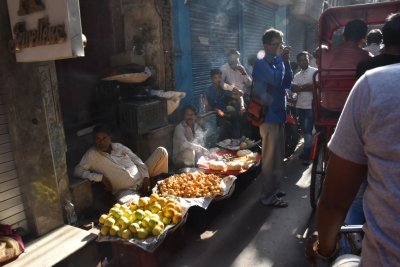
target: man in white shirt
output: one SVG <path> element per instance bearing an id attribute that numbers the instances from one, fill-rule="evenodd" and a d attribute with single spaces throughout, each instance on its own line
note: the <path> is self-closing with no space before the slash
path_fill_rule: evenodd
<path id="1" fill-rule="evenodd" d="M 298 93 L 296 105 L 296 110 L 299 117 L 300 122 L 300 126 L 302 127 L 304 138 L 304 146 L 303 151 L 300 157 L 303 161 L 303 164 L 309 164 L 309 160 L 311 148 L 312 140 L 312 132 L 314 124 L 313 121 L 313 112 L 312 108 L 313 92 L 313 76 L 317 69 L 309 66 L 309 55 L 307 51 L 302 51 L 297 56 L 297 62 L 301 69 L 294 77 L 292 84 L 291 91 Z"/>
<path id="2" fill-rule="evenodd" d="M 227 89 L 231 90 L 235 88 L 243 94 L 247 94 L 247 89 L 251 87 L 252 81 L 251 77 L 247 73 L 243 65 L 241 65 L 239 57 L 240 57 L 239 51 L 233 49 L 229 53 L 228 63 L 223 64 L 220 69 L 222 73 L 222 81 L 226 84 L 223 89 Z M 229 86 L 226 85 L 231 85 Z"/>
<path id="3" fill-rule="evenodd" d="M 168 172 L 168 153 L 166 149 L 162 147 L 158 147 L 151 155 L 145 163 L 127 147 L 119 143 L 112 143 L 110 130 L 104 125 L 98 125 L 93 129 L 94 145 L 84 155 L 79 163 L 75 168 L 74 174 L 78 177 L 84 178 L 94 182 L 102 182 L 116 197 L 120 203 L 128 203 L 136 196 L 141 188 L 146 192 L 150 190 L 150 184 L 149 177 L 153 177 Z"/>
<path id="4" fill-rule="evenodd" d="M 357 193 L 360 186 L 367 177 L 367 187 L 364 194 L 363 205 L 366 222 L 363 227 L 364 233 L 360 266 L 398 266 L 400 261 L 400 145 L 399 133 L 400 127 L 398 120 L 400 113 L 399 105 L 400 101 L 399 87 L 400 79 L 400 64 L 394 64 L 367 71 L 355 84 L 348 97 L 334 133 L 328 145 L 331 152 L 328 163 L 322 192 L 317 209 L 317 220 L 318 240 L 315 244 L 314 255 L 310 255 L 312 246 L 308 247 L 308 257 L 316 256 L 323 259 L 329 259 L 334 257 L 338 231 L 344 220 L 348 209 Z"/>
<path id="5" fill-rule="evenodd" d="M 199 153 L 207 151 L 204 147 L 204 140 L 205 134 L 203 130 L 200 126 L 196 121 L 196 108 L 190 105 L 183 109 L 184 116 L 184 120 L 176 126 L 173 137 L 173 160 L 175 168 L 190 167 L 195 166 L 196 152 Z"/>

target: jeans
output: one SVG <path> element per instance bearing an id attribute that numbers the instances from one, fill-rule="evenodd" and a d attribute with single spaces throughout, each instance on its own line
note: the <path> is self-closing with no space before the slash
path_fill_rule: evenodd
<path id="1" fill-rule="evenodd" d="M 297 113 L 299 117 L 299 120 L 300 124 L 304 137 L 304 146 L 303 151 L 301 157 L 306 159 L 310 157 L 310 154 L 312 142 L 312 133 L 314 125 L 313 118 L 313 113 L 312 109 L 305 109 L 297 108 Z"/>
<path id="2" fill-rule="evenodd" d="M 351 205 L 347 213 L 345 220 L 345 224 L 350 225 L 363 225 L 365 222 L 365 218 L 363 210 L 363 196 L 367 186 L 367 179 L 365 179 L 361 185 L 356 196 Z"/>

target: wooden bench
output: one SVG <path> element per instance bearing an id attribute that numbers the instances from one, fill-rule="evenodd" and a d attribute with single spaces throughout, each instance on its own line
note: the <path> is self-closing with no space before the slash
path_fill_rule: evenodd
<path id="1" fill-rule="evenodd" d="M 43 267 L 52 266 L 66 258 L 87 245 L 89 243 L 95 240 L 98 236 L 88 231 L 86 231 L 79 228 L 68 225 L 64 225 L 41 237 L 25 245 L 25 252 L 22 254 L 15 260 L 3 266 L 6 267 L 17 267 L 38 266 Z"/>

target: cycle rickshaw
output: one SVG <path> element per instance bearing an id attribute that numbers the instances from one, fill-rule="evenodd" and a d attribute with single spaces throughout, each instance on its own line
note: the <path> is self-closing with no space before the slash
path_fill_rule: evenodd
<path id="1" fill-rule="evenodd" d="M 325 117 L 321 115 L 321 102 L 324 98 L 325 104 L 330 102 L 326 99 L 334 99 L 328 109 L 340 113 L 350 91 L 356 81 L 354 68 L 340 69 L 326 69 L 320 68 L 315 74 L 313 78 L 314 84 L 313 98 L 314 117 L 317 133 L 314 135 L 311 154 L 310 158 L 312 162 L 310 192 L 310 203 L 313 209 L 317 205 L 325 176 L 325 171 L 329 155 L 327 145 L 332 135 L 339 118 Z M 345 26 L 347 22 L 356 18 L 364 20 L 369 25 L 376 25 L 383 24 L 388 14 L 400 12 L 400 0 L 393 2 L 389 2 L 338 7 L 330 8 L 324 11 L 321 15 L 319 21 L 318 43 L 321 51 L 322 51 L 322 45 L 332 46 L 333 33 L 340 28 Z M 321 53 L 318 61 L 320 67 L 324 59 L 324 54 Z"/>

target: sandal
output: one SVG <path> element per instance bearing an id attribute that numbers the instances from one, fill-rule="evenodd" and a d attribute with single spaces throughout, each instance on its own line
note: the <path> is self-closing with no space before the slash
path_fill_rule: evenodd
<path id="1" fill-rule="evenodd" d="M 288 203 L 282 200 L 282 199 L 275 196 L 274 196 L 270 202 L 266 202 L 266 199 L 262 199 L 261 202 L 263 205 L 276 208 L 284 208 L 288 207 Z"/>
<path id="2" fill-rule="evenodd" d="M 284 191 L 279 191 L 274 195 L 278 198 L 281 198 L 287 195 L 286 194 Z"/>

